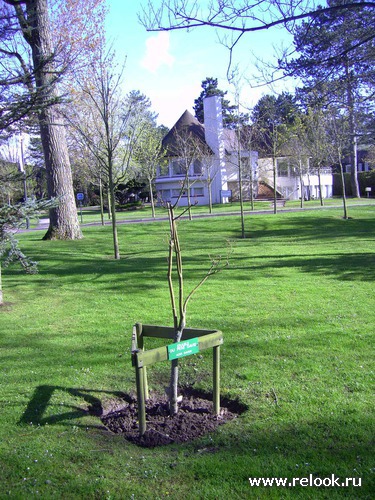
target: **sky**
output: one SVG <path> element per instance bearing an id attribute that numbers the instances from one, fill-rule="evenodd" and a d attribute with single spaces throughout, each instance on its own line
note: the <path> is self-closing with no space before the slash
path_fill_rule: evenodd
<path id="1" fill-rule="evenodd" d="M 197 28 L 189 32 L 182 30 L 170 32 L 148 32 L 140 23 L 137 16 L 146 0 L 107 0 L 109 11 L 106 28 L 108 40 L 112 42 L 118 57 L 121 61 L 126 59 L 124 77 L 125 92 L 137 89 L 151 99 L 153 111 L 158 112 L 158 122 L 171 128 L 186 109 L 193 113 L 194 100 L 201 94 L 201 83 L 207 77 L 218 78 L 218 88 L 228 92 L 227 96 L 233 105 L 236 101 L 234 84 L 228 84 L 227 73 L 230 52 L 220 43 L 217 32 L 210 28 Z M 274 91 L 291 90 L 291 83 L 281 82 L 275 90 L 268 87 L 255 88 L 249 84 L 256 72 L 254 64 L 259 57 L 269 60 L 275 55 L 274 46 L 291 42 L 284 31 L 275 29 L 255 34 L 245 35 L 234 53 L 238 71 L 239 102 L 246 108 L 254 106 L 261 96 Z"/>

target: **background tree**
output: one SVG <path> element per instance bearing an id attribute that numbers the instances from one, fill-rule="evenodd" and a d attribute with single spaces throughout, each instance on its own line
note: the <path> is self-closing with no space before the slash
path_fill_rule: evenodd
<path id="1" fill-rule="evenodd" d="M 344 174 L 344 160 L 347 151 L 348 139 L 350 135 L 350 126 L 348 118 L 345 114 L 341 114 L 339 109 L 332 106 L 325 115 L 325 125 L 329 141 L 329 145 L 328 154 L 331 160 L 332 164 L 337 164 L 339 167 L 342 189 L 342 197 L 343 203 L 344 219 L 348 219 L 348 212 L 346 200 L 346 192 Z"/>
<path id="2" fill-rule="evenodd" d="M 209 200 L 209 214 L 213 213 L 212 190 L 212 186 L 217 174 L 219 173 L 220 167 L 215 156 L 210 148 L 208 147 L 202 147 L 202 155 L 203 160 L 202 163 L 203 171 L 203 175 L 206 181 L 207 185 Z"/>
<path id="3" fill-rule="evenodd" d="M 19 170 L 17 165 L 15 163 L 11 163 L 5 160 L 0 159 L 0 195 L 2 204 L 6 204 L 11 205 L 13 204 L 22 197 L 22 190 L 21 185 L 22 179 L 22 175 Z"/>
<path id="4" fill-rule="evenodd" d="M 313 19 L 323 13 L 333 13 L 340 8 L 346 11 L 371 9 L 375 9 L 375 1 L 342 1 L 340 7 L 336 4 L 319 5 L 309 0 L 303 0 L 296 2 L 289 1 L 285 2 L 270 0 L 262 0 L 255 2 L 248 0 L 242 0 L 238 3 L 231 0 L 214 0 L 208 3 L 171 0 L 158 1 L 157 7 L 154 0 L 149 0 L 139 15 L 141 23 L 150 31 L 192 29 L 200 27 L 209 27 L 216 30 L 220 33 L 222 43 L 229 49 L 228 71 L 229 75 L 235 48 L 241 41 L 252 39 L 246 35 L 262 31 L 269 30 L 275 27 L 283 27 L 291 33 L 301 20 Z M 374 38 L 374 30 L 368 32 L 368 38 Z M 343 50 L 337 47 L 338 51 L 335 55 L 340 56 Z M 289 53 L 290 49 L 286 49 L 283 53 Z M 275 69 L 283 68 L 279 65 Z"/>
<path id="5" fill-rule="evenodd" d="M 229 136 L 229 140 L 228 142 L 229 148 L 232 153 L 227 155 L 226 160 L 228 165 L 231 165 L 231 171 L 233 167 L 236 172 L 238 181 L 238 191 L 240 207 L 241 231 L 241 237 L 245 239 L 245 227 L 244 204 L 244 178 L 245 174 L 244 170 L 248 170 L 249 163 L 245 161 L 245 158 L 243 154 L 243 142 L 242 128 L 240 125 L 240 121 L 238 120 L 235 132 Z M 237 95 L 237 103 L 238 101 L 238 93 Z M 240 108 L 237 105 L 237 110 Z M 251 164 L 251 158 L 250 160 L 250 166 Z"/>
<path id="6" fill-rule="evenodd" d="M 164 130 L 154 126 L 152 123 L 146 122 L 139 139 L 135 145 L 134 152 L 134 159 L 137 165 L 138 175 L 146 179 L 148 184 L 152 213 L 152 217 L 155 218 L 154 185 L 154 181 L 157 174 L 157 169 L 165 160 L 165 151 L 162 146 L 162 139 L 164 135 Z"/>
<path id="7" fill-rule="evenodd" d="M 226 128 L 234 128 L 239 119 L 236 105 L 231 105 L 229 100 L 225 99 L 227 92 L 223 91 L 218 88 L 218 78 L 208 77 L 201 84 L 202 89 L 201 93 L 197 99 L 195 99 L 193 108 L 195 112 L 195 116 L 203 125 L 204 121 L 204 115 L 203 100 L 208 97 L 215 96 L 220 96 L 222 99 L 222 103 L 223 123 Z"/>
<path id="8" fill-rule="evenodd" d="M 266 95 L 260 99 L 253 109 L 252 118 L 255 135 L 255 148 L 264 156 L 272 158 L 273 183 L 274 201 L 274 214 L 277 210 L 277 158 L 283 154 L 283 150 L 291 136 L 291 129 L 298 113 L 298 110 L 292 95 L 288 93 L 282 93 L 277 97 L 273 95 Z"/>
<path id="9" fill-rule="evenodd" d="M 360 196 L 357 174 L 357 142 L 362 135 L 360 126 L 362 122 L 359 118 L 361 109 L 371 101 L 373 105 L 375 78 L 375 46 L 374 42 L 375 20 L 373 8 L 369 7 L 363 7 L 362 2 L 357 2 L 357 8 L 346 9 L 344 0 L 329 0 L 328 5 L 333 10 L 325 10 L 295 28 L 294 33 L 294 41 L 299 57 L 285 63 L 286 74 L 292 74 L 301 78 L 308 92 L 315 88 L 333 105 L 340 107 L 346 112 L 349 121 L 350 131 L 348 138 L 351 154 L 351 176 L 352 192 L 354 196 Z"/>
<path id="10" fill-rule="evenodd" d="M 254 210 L 254 199 L 256 195 L 257 185 L 256 171 L 254 169 L 254 161 L 253 156 L 255 137 L 255 128 L 250 125 L 241 128 L 241 143 L 242 149 L 248 153 L 248 156 L 243 158 L 243 173 L 245 180 L 248 184 L 249 190 L 249 194 L 251 210 Z"/>
<path id="11" fill-rule="evenodd" d="M 109 205 L 111 209 L 112 221 L 112 230 L 115 259 L 120 259 L 120 255 L 117 231 L 116 210 L 115 189 L 119 182 L 123 182 L 127 179 L 128 159 L 128 150 L 125 141 L 126 122 L 125 113 L 125 98 L 122 93 L 121 89 L 124 67 L 117 69 L 114 60 L 114 52 L 106 52 L 103 46 L 99 58 L 89 64 L 85 78 L 80 80 L 80 91 L 76 96 L 74 108 L 70 109 L 68 120 L 74 131 L 79 134 L 80 138 L 89 150 L 100 170 L 104 172 L 108 180 L 109 192 Z"/>
<path id="12" fill-rule="evenodd" d="M 330 140 L 326 126 L 326 120 L 325 113 L 322 108 L 316 106 L 315 108 L 311 107 L 308 108 L 307 113 L 304 117 L 304 126 L 303 137 L 302 139 L 309 156 L 309 166 L 318 174 L 320 201 L 322 207 L 324 203 L 322 195 L 321 176 L 324 168 L 331 168 Z"/>
<path id="13" fill-rule="evenodd" d="M 32 217 L 38 217 L 42 211 L 48 209 L 51 205 L 57 203 L 53 200 L 48 201 L 44 200 L 35 201 L 30 199 L 26 202 L 12 205 L 3 205 L 0 209 L 0 306 L 3 302 L 2 275 L 1 268 L 7 266 L 13 261 L 17 261 L 28 274 L 33 274 L 37 272 L 37 263 L 26 256 L 22 251 L 16 238 L 16 232 L 21 228 L 25 226 L 25 221 Z"/>
<path id="14" fill-rule="evenodd" d="M 22 184 L 23 176 L 19 168 L 19 138 L 12 137 L 8 137 L 1 142 L 0 147 L 0 194 L 4 203 L 11 205 L 21 200 L 23 193 Z"/>
<path id="15" fill-rule="evenodd" d="M 43 150 L 41 140 L 39 135 L 30 135 L 28 147 L 25 151 L 25 164 L 30 166 L 32 170 L 31 176 L 33 183 L 33 189 L 32 194 L 38 199 L 45 199 L 47 196 L 47 189 L 46 172 L 44 160 Z"/>
<path id="16" fill-rule="evenodd" d="M 81 238 L 82 234 L 79 226 L 75 203 L 69 159 L 65 136 L 64 127 L 58 104 L 57 77 L 59 73 L 54 56 L 54 49 L 52 41 L 51 26 L 48 10 L 47 0 L 29 0 L 21 3 L 15 0 L 5 0 L 7 4 L 13 6 L 23 38 L 31 49 L 31 53 L 33 76 L 28 70 L 27 79 L 30 90 L 35 88 L 38 99 L 37 111 L 46 167 L 49 196 L 59 198 L 60 202 L 58 206 L 50 210 L 50 225 L 44 239 L 72 239 Z"/>
<path id="17" fill-rule="evenodd" d="M 303 116 L 297 116 L 293 125 L 290 130 L 290 136 L 284 148 L 285 154 L 289 156 L 290 159 L 289 164 L 289 175 L 298 175 L 300 188 L 300 205 L 302 209 L 305 196 L 305 192 L 304 177 L 307 176 L 309 180 L 310 170 L 310 162 L 308 146 L 308 141 L 306 124 Z M 321 203 L 323 204 L 321 189 L 320 175 L 319 177 L 319 188 Z M 309 197 L 310 195 L 310 185 L 309 187 Z"/>
<path id="18" fill-rule="evenodd" d="M 84 148 L 89 150 L 93 160 L 92 164 L 97 170 L 97 177 L 101 183 L 108 184 L 109 199 L 115 259 L 120 259 L 120 252 L 117 231 L 116 204 L 116 189 L 121 184 L 126 184 L 135 174 L 135 147 L 140 138 L 145 122 L 154 120 L 154 115 L 150 109 L 151 104 L 148 98 L 138 91 L 133 91 L 125 96 L 122 91 L 124 66 L 118 68 L 115 63 L 115 54 L 113 50 L 106 51 L 103 45 L 101 52 L 87 65 L 86 74 L 81 76 L 74 101 L 75 105 L 66 110 L 66 115 L 72 128 L 73 134 L 77 134 Z"/>
<path id="19" fill-rule="evenodd" d="M 5 41 L 0 54 L 2 60 L 0 84 L 4 89 L 0 125 L 5 128 L 19 122 L 22 117 L 32 121 L 37 114 L 43 147 L 49 195 L 59 197 L 60 204 L 50 210 L 50 225 L 45 238 L 73 239 L 82 237 L 76 211 L 69 160 L 66 144 L 64 126 L 60 110 L 61 95 L 57 86 L 75 63 L 75 70 L 83 60 L 83 52 L 94 49 L 96 37 L 95 33 L 103 33 L 101 22 L 104 18 L 96 15 L 100 6 L 105 4 L 103 0 L 89 0 L 83 3 L 76 0 L 56 0 L 50 6 L 46 0 L 4 0 L 0 17 L 2 34 Z M 91 21 L 95 18 L 95 26 Z"/>

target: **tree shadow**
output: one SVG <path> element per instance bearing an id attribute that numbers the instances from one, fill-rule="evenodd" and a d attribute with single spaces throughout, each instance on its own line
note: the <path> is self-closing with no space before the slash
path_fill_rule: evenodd
<path id="1" fill-rule="evenodd" d="M 99 418 L 103 415 L 104 411 L 101 399 L 93 394 L 106 394 L 123 401 L 129 403 L 134 400 L 131 396 L 119 391 L 108 391 L 94 390 L 82 388 L 74 388 L 50 385 L 43 385 L 36 387 L 35 391 L 17 425 L 28 425 L 32 424 L 41 426 L 62 423 L 73 419 L 77 419 L 89 416 L 94 416 Z M 86 407 L 64 404 L 64 408 L 70 409 L 70 411 L 48 416 L 44 416 L 51 404 L 51 400 L 55 392 L 61 391 L 66 393 L 73 397 L 82 399 L 85 403 Z"/>
<path id="2" fill-rule="evenodd" d="M 290 254 L 277 256 L 264 255 L 255 257 L 252 266 L 241 266 L 240 261 L 246 262 L 248 259 L 244 257 L 238 257 L 235 267 L 236 270 L 242 270 L 242 275 L 238 279 L 246 280 L 250 279 L 250 275 L 245 271 L 262 272 L 273 272 L 273 278 L 277 278 L 276 271 L 285 268 L 299 269 L 304 273 L 310 273 L 320 276 L 330 276 L 341 281 L 356 281 L 371 282 L 375 280 L 375 253 L 369 252 L 353 253 L 342 253 L 338 252 L 333 255 L 322 255 L 306 254 L 294 255 Z M 265 264 L 261 263 L 266 260 Z"/>

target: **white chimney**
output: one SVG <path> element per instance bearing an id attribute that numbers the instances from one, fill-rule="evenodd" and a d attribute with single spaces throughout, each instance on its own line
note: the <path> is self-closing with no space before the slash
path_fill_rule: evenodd
<path id="1" fill-rule="evenodd" d="M 228 196 L 221 194 L 228 190 L 225 154 L 224 135 L 222 113 L 222 98 L 219 96 L 206 97 L 203 101 L 204 114 L 205 140 L 216 156 L 214 169 L 216 172 L 212 186 L 212 192 L 216 193 L 216 199 L 214 199 L 214 203 L 228 202 Z"/>
<path id="2" fill-rule="evenodd" d="M 204 113 L 205 137 L 206 141 L 216 155 L 220 156 L 225 152 L 220 150 L 224 148 L 223 139 L 223 131 L 222 108 L 222 101 L 220 96 L 213 96 L 205 98 L 203 101 Z"/>

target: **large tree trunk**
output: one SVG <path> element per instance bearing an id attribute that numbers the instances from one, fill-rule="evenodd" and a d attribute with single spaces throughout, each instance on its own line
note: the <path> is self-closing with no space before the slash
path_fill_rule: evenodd
<path id="1" fill-rule="evenodd" d="M 44 239 L 78 239 L 83 237 L 79 224 L 74 195 L 71 170 L 65 134 L 64 124 L 59 111 L 58 97 L 56 87 L 56 77 L 57 71 L 54 59 L 56 55 L 53 50 L 48 12 L 48 5 L 47 0 L 27 0 L 26 5 L 26 12 L 27 18 L 24 17 L 19 5 L 15 7 L 24 36 L 31 48 L 35 75 L 36 87 L 39 93 L 41 106 L 38 116 L 45 161 L 47 177 L 48 193 L 50 197 L 56 197 L 59 203 L 57 207 L 50 209 L 50 225 Z"/>
<path id="2" fill-rule="evenodd" d="M 74 195 L 72 177 L 68 153 L 63 125 L 56 110 L 52 107 L 40 113 L 39 117 L 41 134 L 46 166 L 48 193 L 50 197 L 56 197 L 58 200 L 58 206 L 49 210 L 50 223 L 48 230 L 43 239 L 64 239 L 66 240 L 83 238 L 79 224 Z"/>

